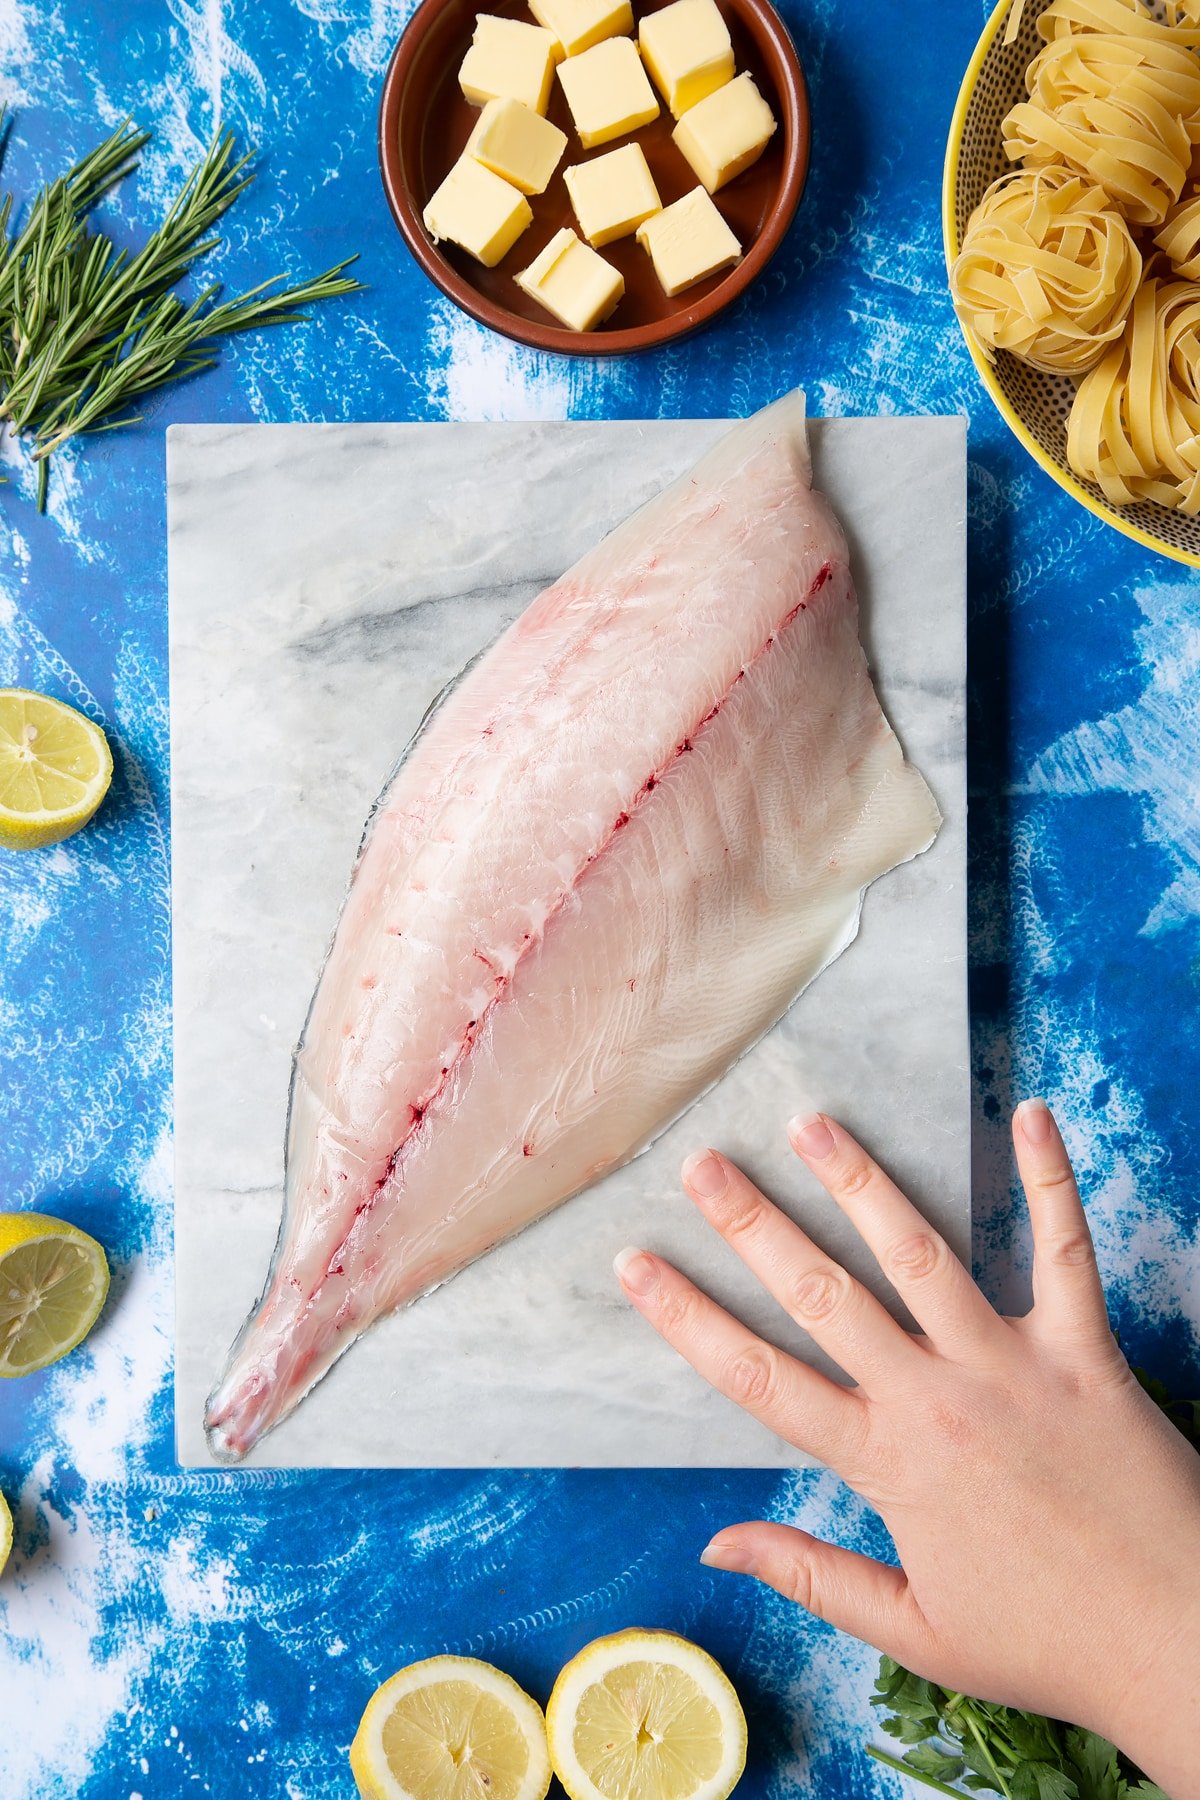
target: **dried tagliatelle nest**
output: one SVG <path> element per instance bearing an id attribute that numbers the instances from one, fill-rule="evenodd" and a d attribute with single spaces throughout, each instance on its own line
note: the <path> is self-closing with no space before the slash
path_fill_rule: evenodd
<path id="1" fill-rule="evenodd" d="M 1165 0 L 1153 10 L 1146 0 L 1051 0 L 1037 19 L 1044 45 L 1025 71 L 1027 98 L 1011 108 L 1002 126 L 1005 153 L 1020 168 L 993 183 L 970 218 L 951 272 L 951 292 L 962 323 L 989 358 L 1006 351 L 1042 371 L 1068 375 L 1078 383 L 1067 428 L 1067 462 L 1077 474 L 1095 483 L 1114 506 L 1149 500 L 1189 513 L 1200 514 L 1200 0 Z M 1015 0 L 1006 36 L 1015 39 L 1025 0 Z"/>
<path id="2" fill-rule="evenodd" d="M 1072 467 L 1098 485 L 1113 505 L 1148 499 L 1189 514 L 1200 514 L 1200 285 L 1149 277 L 1140 287 L 1123 338 L 1080 383 L 1068 424 L 1068 454 Z"/>
<path id="3" fill-rule="evenodd" d="M 950 278 L 955 309 L 989 354 L 1004 348 L 1046 372 L 1082 374 L 1101 360 L 1109 343 L 1119 337 L 1142 275 L 1142 258 L 1126 223 L 1100 189 L 1060 167 L 1013 172 L 993 185 L 971 218 Z"/>
<path id="4" fill-rule="evenodd" d="M 1155 243 L 1163 252 L 1177 274 L 1192 279 L 1200 278 L 1200 194 L 1194 192 L 1182 197 L 1169 213 L 1155 237 Z"/>
<path id="5" fill-rule="evenodd" d="M 1132 224 L 1158 226 L 1181 192 L 1192 158 L 1193 130 L 1200 137 L 1200 59 L 1185 45 L 1171 41 L 1167 27 L 1160 27 L 1157 36 L 1080 31 L 1052 39 L 1031 63 L 1025 78 L 1030 99 L 1013 107 L 1002 125 L 1005 154 L 1027 166 L 1059 165 L 1079 173 L 1104 190 Z"/>

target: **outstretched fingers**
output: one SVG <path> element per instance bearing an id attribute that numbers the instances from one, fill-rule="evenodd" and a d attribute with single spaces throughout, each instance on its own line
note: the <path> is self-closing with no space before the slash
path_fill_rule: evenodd
<path id="1" fill-rule="evenodd" d="M 867 1243 L 887 1278 L 925 1334 L 938 1349 L 960 1354 L 985 1345 L 1007 1329 L 947 1243 L 860 1145 L 836 1122 L 821 1114 L 794 1119 L 788 1126 L 791 1144 Z"/>
<path id="2" fill-rule="evenodd" d="M 903 1571 L 816 1538 L 794 1527 L 754 1521 L 721 1530 L 702 1554 L 701 1561 L 714 1568 L 752 1575 L 816 1616 L 870 1644 L 909 1668 L 928 1664 L 933 1634 L 912 1593 Z"/>
<path id="3" fill-rule="evenodd" d="M 1114 1345 L 1092 1239 L 1070 1161 L 1057 1126 L 1044 1100 L 1036 1098 L 1022 1101 L 1013 1117 L 1013 1136 L 1017 1162 L 1029 1206 L 1034 1244 L 1034 1310 L 1029 1323 L 1044 1338 L 1110 1353 Z"/>
<path id="4" fill-rule="evenodd" d="M 630 1248 L 618 1255 L 614 1266 L 627 1297 L 652 1327 L 712 1386 L 745 1409 L 783 1439 L 817 1457 L 850 1479 L 860 1475 L 861 1450 L 867 1433 L 866 1401 L 762 1341 L 666 1262 L 647 1252 Z"/>
<path id="5" fill-rule="evenodd" d="M 896 1370 L 916 1354 L 910 1337 L 867 1289 L 823 1251 L 734 1165 L 715 1151 L 709 1150 L 686 1159 L 681 1178 L 700 1210 L 796 1323 L 868 1393 L 878 1393 L 894 1380 Z"/>

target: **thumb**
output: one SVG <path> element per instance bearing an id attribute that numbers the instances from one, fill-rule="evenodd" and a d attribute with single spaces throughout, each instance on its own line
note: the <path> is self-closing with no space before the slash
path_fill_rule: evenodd
<path id="1" fill-rule="evenodd" d="M 908 1668 L 930 1660 L 931 1633 L 903 1571 L 816 1538 L 794 1527 L 755 1521 L 727 1528 L 716 1536 L 701 1555 L 701 1563 L 714 1568 L 751 1575 L 821 1619 L 871 1644 Z"/>

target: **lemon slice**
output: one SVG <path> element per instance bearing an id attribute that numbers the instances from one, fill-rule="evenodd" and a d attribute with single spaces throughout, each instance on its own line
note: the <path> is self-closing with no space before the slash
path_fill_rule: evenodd
<path id="1" fill-rule="evenodd" d="M 102 1248 L 92 1238 L 74 1226 L 38 1213 L 0 1214 L 0 1377 L 18 1377 L 43 1369 L 75 1348 L 92 1328 L 102 1308 L 109 1287 L 109 1272 Z"/>
<path id="2" fill-rule="evenodd" d="M 93 817 L 109 787 L 114 765 L 103 731 L 71 707 L 56 700 L 24 689 L 0 689 L 0 847 L 12 850 L 42 848 L 72 836 Z"/>
<path id="3" fill-rule="evenodd" d="M 0 1572 L 2 1572 L 7 1563 L 11 1551 L 13 1539 L 13 1525 L 11 1512 L 4 1496 L 0 1493 Z"/>
<path id="4" fill-rule="evenodd" d="M 363 1800 L 545 1800 L 551 1775 L 544 1719 L 540 1708 L 510 1677 L 486 1663 L 466 1657 L 440 1656 L 408 1666 L 385 1682 L 370 1699 L 350 1750 L 351 1767 Z"/>
<path id="5" fill-rule="evenodd" d="M 580 1651 L 558 1676 L 546 1712 L 553 1768 L 571 1800 L 726 1800 L 744 1770 L 747 1743 L 746 1722 L 736 1693 L 720 1666 L 700 1647 L 670 1632 L 633 1629 L 595 1640 Z"/>

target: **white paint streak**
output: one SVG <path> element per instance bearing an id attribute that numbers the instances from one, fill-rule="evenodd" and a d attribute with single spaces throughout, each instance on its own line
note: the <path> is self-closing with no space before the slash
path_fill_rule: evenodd
<path id="1" fill-rule="evenodd" d="M 35 59 L 25 12 L 20 0 L 0 0 L 0 100 L 11 107 L 25 106 L 31 103 L 31 93 L 24 83 L 35 71 Z"/>
<path id="2" fill-rule="evenodd" d="M 141 1561 L 126 1534 L 104 1517 L 104 1487 L 120 1489 L 146 1440 L 151 1404 L 168 1377 L 173 1321 L 170 1288 L 148 1265 L 165 1261 L 170 1252 L 171 1147 L 164 1136 L 139 1175 L 140 1200 L 156 1229 L 150 1256 L 114 1269 L 114 1296 L 101 1323 L 84 1346 L 51 1375 L 55 1443 L 32 1467 L 18 1498 L 18 1522 L 36 1512 L 42 1528 L 31 1557 L 15 1552 L 0 1603 L 6 1649 L 0 1651 L 0 1675 L 9 1716 L 23 1720 L 24 1729 L 6 1740 L 4 1772 L 9 1793 L 35 1795 L 47 1768 L 73 1790 L 84 1786 L 115 1715 L 127 1707 L 133 1682 L 147 1674 L 164 1642 L 163 1628 L 132 1618 L 114 1630 L 103 1610 L 142 1581 Z M 50 1499 L 56 1469 L 65 1463 L 87 1484 L 85 1496 L 62 1514 Z"/>
<path id="3" fill-rule="evenodd" d="M 431 360 L 427 380 L 430 403 L 450 420 L 536 420 L 564 418 L 570 410 L 571 380 L 566 362 L 546 357 L 478 325 L 447 300 L 435 302 L 430 333 Z"/>
<path id="4" fill-rule="evenodd" d="M 416 0 L 368 0 L 366 24 L 347 30 L 361 18 L 362 8 L 344 0 L 292 0 L 297 11 L 317 24 L 323 39 L 337 42 L 352 66 L 371 81 L 381 74 L 401 33 L 415 9 Z"/>
<path id="5" fill-rule="evenodd" d="M 1150 677 L 1139 700 L 1064 734 L 1034 762 L 1025 791 L 1071 797 L 1111 792 L 1136 795 L 1142 799 L 1145 837 L 1165 851 L 1178 872 L 1151 909 L 1141 929 L 1150 935 L 1200 919 L 1200 734 L 1195 697 L 1200 687 L 1200 617 L 1196 609 L 1194 584 L 1163 583 L 1138 591 L 1135 597 L 1146 622 L 1136 631 L 1141 662 Z"/>

